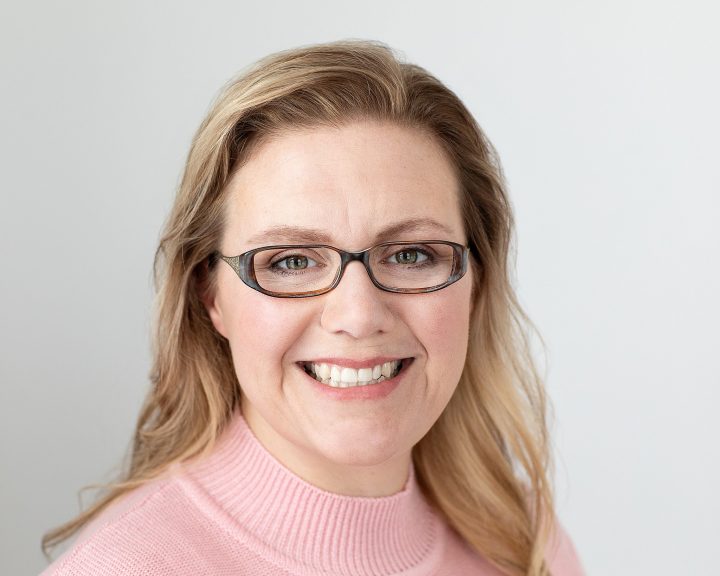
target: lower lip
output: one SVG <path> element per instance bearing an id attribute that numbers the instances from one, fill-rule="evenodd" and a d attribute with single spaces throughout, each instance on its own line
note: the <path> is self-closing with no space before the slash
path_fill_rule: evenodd
<path id="1" fill-rule="evenodd" d="M 355 386 L 344 388 L 337 388 L 321 383 L 305 372 L 302 367 L 298 367 L 302 373 L 318 392 L 331 399 L 346 401 L 355 400 L 374 400 L 384 398 L 390 394 L 399 386 L 413 362 L 412 358 L 407 365 L 403 367 L 399 374 L 391 379 L 385 380 L 376 384 L 370 384 L 362 386 Z"/>

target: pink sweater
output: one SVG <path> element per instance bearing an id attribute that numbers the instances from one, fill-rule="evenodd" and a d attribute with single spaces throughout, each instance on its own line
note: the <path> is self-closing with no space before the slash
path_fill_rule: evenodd
<path id="1" fill-rule="evenodd" d="M 412 466 L 406 487 L 395 495 L 380 498 L 350 497 L 327 492 L 310 485 L 283 466 L 258 442 L 239 412 L 210 456 L 191 464 L 177 465 L 171 473 L 138 489 L 102 513 L 84 531 L 72 547 L 43 572 L 43 576 L 98 575 L 108 576 L 145 575 L 199 576 L 204 575 L 261 575 L 274 576 L 363 575 L 444 576 L 470 575 L 495 576 L 501 574 L 459 538 L 422 497 Z M 574 576 L 584 574 L 570 539 L 561 529 L 546 553 L 554 576 Z"/>

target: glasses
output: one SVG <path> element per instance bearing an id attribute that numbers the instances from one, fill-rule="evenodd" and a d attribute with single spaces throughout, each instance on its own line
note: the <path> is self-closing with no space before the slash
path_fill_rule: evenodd
<path id="1" fill-rule="evenodd" d="M 347 252 L 331 246 L 318 244 L 280 245 L 257 248 L 236 256 L 228 257 L 216 252 L 213 261 L 219 258 L 228 263 L 247 286 L 272 297 L 297 298 L 317 296 L 328 292 L 338 285 L 348 264 L 354 261 L 362 262 L 373 284 L 383 291 L 398 293 L 426 293 L 436 291 L 446 287 L 462 278 L 467 269 L 468 247 L 452 242 L 435 240 L 385 242 L 358 252 Z"/>

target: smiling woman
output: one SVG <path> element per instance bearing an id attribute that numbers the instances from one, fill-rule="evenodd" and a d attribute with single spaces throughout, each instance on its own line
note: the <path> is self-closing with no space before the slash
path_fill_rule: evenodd
<path id="1" fill-rule="evenodd" d="M 400 62 L 386 46 L 367 42 L 344 42 L 297 49 L 268 57 L 225 88 L 195 137 L 178 195 L 156 256 L 158 294 L 153 385 L 138 423 L 130 468 L 88 511 L 45 536 L 46 548 L 83 529 L 75 545 L 49 568 L 46 574 L 449 574 L 569 575 L 583 572 L 570 541 L 554 517 L 545 395 L 526 346 L 527 323 L 510 286 L 507 262 L 513 218 L 490 144 L 456 96 L 422 68 Z"/>
<path id="2" fill-rule="evenodd" d="M 466 241 L 460 209 L 457 178 L 440 145 L 418 129 L 366 119 L 345 124 L 281 132 L 255 149 L 248 162 L 230 179 L 220 251 L 229 255 L 250 250 L 246 270 L 260 287 L 241 284 L 230 265 L 216 269 L 206 303 L 215 328 L 228 341 L 244 402 L 243 416 L 262 444 L 286 466 L 317 487 L 348 495 L 382 496 L 400 492 L 407 479 L 412 447 L 426 434 L 446 406 L 462 374 L 468 340 L 472 274 L 458 274 Z M 368 266 L 352 261 L 343 268 L 341 253 L 323 246 L 263 249 L 245 238 L 259 237 L 272 245 L 282 241 L 264 231 L 285 223 L 313 232 L 305 238 L 323 238 L 346 250 L 362 250 L 393 234 L 392 240 L 412 244 L 381 244 L 366 251 Z M 358 383 L 358 372 L 392 370 L 392 377 L 369 386 L 370 378 Z M 317 298 L 267 298 L 268 291 L 274 295 L 325 295 Z M 421 254 L 432 261 L 393 263 L 400 256 L 411 260 Z M 316 371 L 325 372 L 331 386 L 311 376 Z M 419 293 L 395 293 L 405 289 L 419 289 Z M 437 242 L 457 242 L 458 249 Z"/>

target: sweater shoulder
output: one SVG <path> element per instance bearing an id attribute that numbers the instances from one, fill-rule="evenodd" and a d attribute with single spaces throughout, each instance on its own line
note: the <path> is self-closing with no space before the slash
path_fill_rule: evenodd
<path id="1" fill-rule="evenodd" d="M 451 529 L 448 528 L 448 534 L 443 564 L 436 576 L 449 576 L 457 574 L 480 576 L 504 576 L 502 572 L 474 550 L 467 542 Z M 563 526 L 556 520 L 555 529 L 550 538 L 546 547 L 545 558 L 552 576 L 585 576 L 585 572 L 574 545 L 570 537 Z"/>
<path id="2" fill-rule="evenodd" d="M 545 556 L 551 571 L 554 576 L 585 576 L 585 571 L 572 540 L 562 524 L 556 519 L 555 524 L 555 528 L 547 544 Z"/>
<path id="3" fill-rule="evenodd" d="M 497 569 L 485 558 L 479 554 L 461 537 L 453 530 L 447 526 L 447 534 L 444 557 L 441 567 L 436 576 L 453 576 L 459 574 L 471 576 L 504 576 L 504 574 Z"/>
<path id="4" fill-rule="evenodd" d="M 44 571 L 40 576 L 87 576 L 101 574 L 110 576 L 179 574 L 178 566 L 195 567 L 194 558 L 187 558 L 197 547 L 197 541 L 203 537 L 204 520 L 191 504 L 178 482 L 173 477 L 151 482 L 131 492 L 99 514 L 81 533 L 71 547 Z"/>

